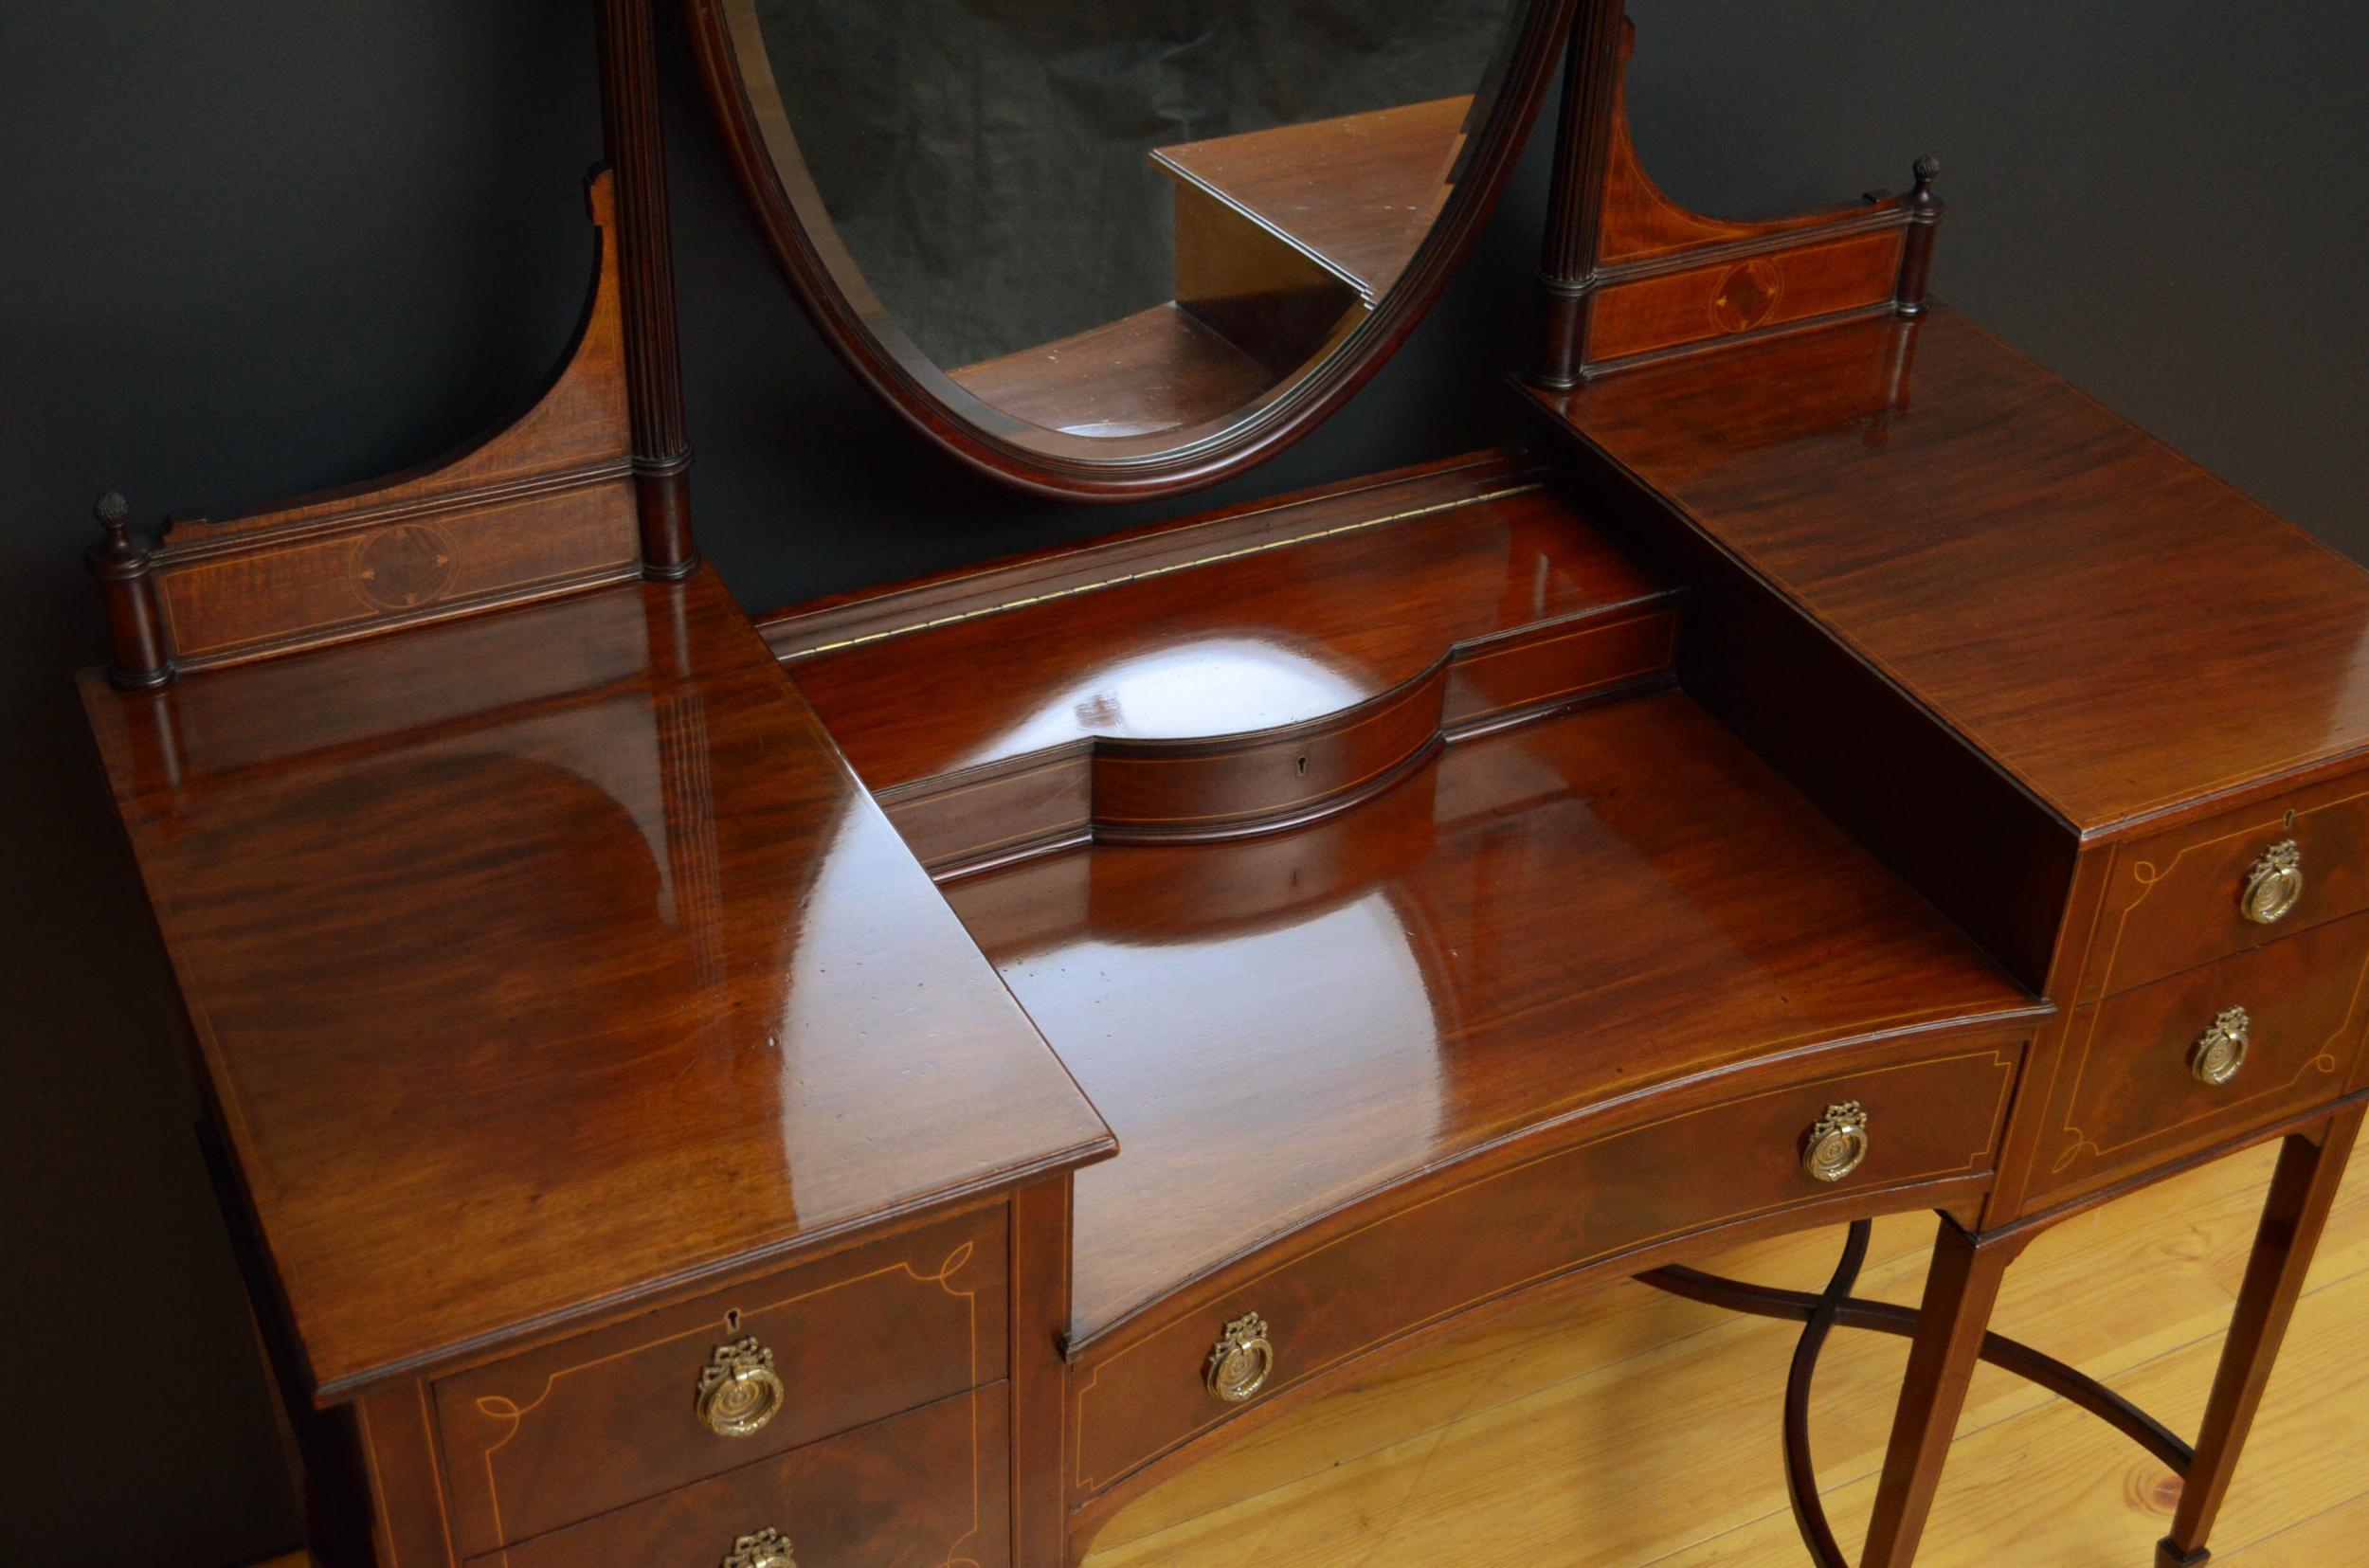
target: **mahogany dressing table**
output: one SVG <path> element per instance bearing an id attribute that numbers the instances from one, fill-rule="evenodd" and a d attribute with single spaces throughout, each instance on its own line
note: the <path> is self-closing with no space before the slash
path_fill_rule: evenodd
<path id="1" fill-rule="evenodd" d="M 2158 1568 L 2199 1562 L 2367 1101 L 2369 578 L 1926 296 L 1940 207 L 1926 162 L 1908 194 L 1765 223 L 1709 220 L 1669 202 L 1637 165 L 1619 99 L 1629 29 L 1601 0 L 1517 3 L 1480 89 L 1163 145 L 1149 164 L 1174 189 L 1173 299 L 946 371 L 861 279 L 772 70 L 767 6 L 691 0 L 692 37 L 763 231 L 835 350 L 924 435 L 1000 479 L 1084 499 L 1183 490 L 1255 463 L 1335 407 L 1414 322 L 1483 215 L 1562 65 L 1540 342 L 1520 384 L 1536 441 L 749 620 L 693 549 L 648 13 L 642 0 L 600 7 L 609 171 L 591 182 L 595 279 L 579 335 L 533 408 L 473 448 L 389 481 L 140 539 L 111 496 L 93 555 L 118 652 L 81 689 L 187 1007 L 208 1148 L 299 1448 L 317 1558 L 335 1564 L 1071 1564 L 1125 1500 L 1381 1358 L 1536 1291 L 1610 1275 L 1802 1324 L 1783 1452 L 1810 1561 L 1846 1562 L 1819 1506 L 1805 1418 L 1818 1346 L 1838 1326 L 1908 1335 L 1912 1347 L 1862 1565 L 1912 1560 L 1972 1366 L 1989 1359 L 2110 1420 L 2186 1479 Z M 2271 1138 L 2283 1150 L 2204 1425 L 2192 1442 L 2051 1358 L 1985 1331 L 2000 1275 L 2035 1233 L 2141 1184 Z M 1684 1259 L 1756 1234 L 1848 1223 L 1834 1281 L 1813 1295 L 1701 1274 Z M 1921 1309 L 1852 1297 L 1870 1217 L 1924 1208 L 1940 1217 Z"/>

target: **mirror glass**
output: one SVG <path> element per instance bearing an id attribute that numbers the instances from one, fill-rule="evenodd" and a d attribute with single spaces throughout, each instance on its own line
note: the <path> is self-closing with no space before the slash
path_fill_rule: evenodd
<path id="1" fill-rule="evenodd" d="M 1347 345 L 1377 315 L 1459 190 L 1523 30 L 1523 0 L 706 0 L 709 56 L 727 55 L 761 150 L 820 269 L 895 369 L 951 411 L 1006 439 L 1088 459 L 1106 442 L 1121 458 L 1211 436 L 1250 417 Z"/>

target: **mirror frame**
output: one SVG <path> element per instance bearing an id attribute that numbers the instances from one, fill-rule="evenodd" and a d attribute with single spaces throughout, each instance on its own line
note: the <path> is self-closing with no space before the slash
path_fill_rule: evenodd
<path id="1" fill-rule="evenodd" d="M 1513 35 L 1487 118 L 1464 153 L 1464 174 L 1406 267 L 1375 309 L 1292 375 L 1223 419 L 1140 436 L 1085 437 L 1019 421 L 957 385 L 905 333 L 871 289 L 832 223 L 805 163 L 758 39 L 756 61 L 746 63 L 732 12 L 749 0 L 685 0 L 684 10 L 700 73 L 736 177 L 772 255 L 812 322 L 843 365 L 915 430 L 974 470 L 1018 489 L 1059 498 L 1108 501 L 1142 499 L 1206 487 L 1275 456 L 1328 417 L 1379 369 L 1425 314 L 1495 206 L 1561 62 L 1577 0 L 1511 0 Z"/>

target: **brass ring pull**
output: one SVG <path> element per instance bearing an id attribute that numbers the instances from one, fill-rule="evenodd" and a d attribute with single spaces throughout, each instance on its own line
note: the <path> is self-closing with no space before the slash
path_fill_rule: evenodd
<path id="1" fill-rule="evenodd" d="M 1868 1114 L 1859 1102 L 1853 1101 L 1831 1105 L 1809 1131 L 1801 1159 L 1803 1169 L 1812 1179 L 1825 1182 L 1837 1182 L 1850 1175 L 1861 1164 L 1869 1151 Z"/>
<path id="2" fill-rule="evenodd" d="M 701 1422 L 721 1437 L 744 1437 L 757 1433 L 772 1419 L 785 1402 L 785 1388 L 774 1370 L 774 1353 L 752 1336 L 732 1343 L 716 1346 L 697 1383 L 696 1412 Z"/>
<path id="3" fill-rule="evenodd" d="M 1256 1396 L 1268 1380 L 1274 1366 L 1274 1352 L 1264 1321 L 1253 1312 L 1230 1322 L 1209 1355 L 1203 1380 L 1210 1394 L 1223 1403 L 1242 1403 Z"/>
<path id="4" fill-rule="evenodd" d="M 2192 1046 L 2189 1065 L 2196 1079 L 2209 1086 L 2219 1087 L 2233 1081 L 2245 1063 L 2251 1041 L 2251 1018 L 2245 1007 L 2233 1007 L 2221 1012 Z"/>
<path id="5" fill-rule="evenodd" d="M 720 1568 L 796 1568 L 790 1541 L 779 1530 L 768 1527 L 753 1534 L 737 1538 L 732 1549 L 721 1561 Z"/>
<path id="6" fill-rule="evenodd" d="M 2296 840 L 2288 839 L 2270 846 L 2249 868 L 2240 895 L 2241 910 L 2246 920 L 2265 926 L 2279 921 L 2295 908 L 2303 892 L 2303 876 L 2300 867 L 2300 848 Z"/>

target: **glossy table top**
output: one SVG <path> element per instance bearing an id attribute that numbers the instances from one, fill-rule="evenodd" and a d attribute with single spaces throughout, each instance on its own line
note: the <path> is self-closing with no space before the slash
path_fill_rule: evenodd
<path id="1" fill-rule="evenodd" d="M 1659 595 L 1664 588 L 1543 491 L 1518 484 L 1513 493 L 1236 556 L 817 657 L 791 671 L 866 783 L 876 789 L 1070 745 L 1089 737 L 1183 739 L 1264 730 L 1340 712 L 1420 676 L 1460 642 Z"/>
<path id="2" fill-rule="evenodd" d="M 2336 759 L 2369 745 L 2369 575 L 1944 307 L 1917 325 L 1865 320 L 1614 374 L 1541 401 L 1920 700 L 2086 835 L 2243 783 Z"/>
<path id="3" fill-rule="evenodd" d="M 1474 99 L 1467 95 L 1161 148 L 1151 154 L 1155 165 L 1216 196 L 1346 279 L 1369 304 L 1380 299 L 1402 274 L 1451 194 L 1457 155 L 1463 147 Z"/>
<path id="4" fill-rule="evenodd" d="M 1789 1049 L 1964 1018 L 2031 1016 L 2035 1004 L 1972 946 L 1681 694 L 1672 692 L 1546 720 L 1454 747 L 1387 793 L 1318 826 L 1225 844 L 1084 849 L 950 883 L 948 897 L 1123 1142 L 1121 1156 L 1077 1175 L 1074 1324 L 1086 1336 L 1238 1253 L 1351 1199 L 1508 1134 L 1657 1082 Z"/>
<path id="5" fill-rule="evenodd" d="M 997 1187 L 1108 1150 L 1109 1134 L 844 764 L 727 593 L 704 571 L 684 585 L 633 584 L 121 694 L 88 677 L 83 694 L 196 1026 L 208 1074 L 314 1378 L 325 1397 L 520 1327 L 592 1315 L 656 1289 L 796 1251 L 866 1219 Z"/>

